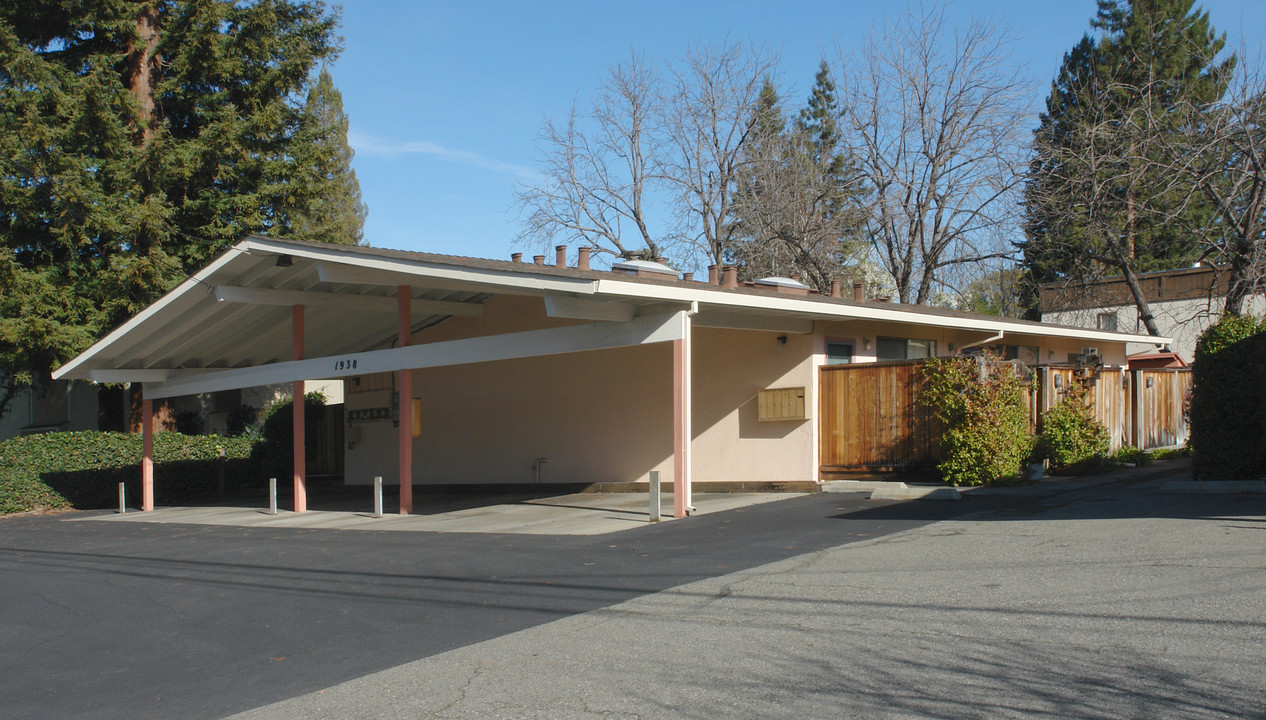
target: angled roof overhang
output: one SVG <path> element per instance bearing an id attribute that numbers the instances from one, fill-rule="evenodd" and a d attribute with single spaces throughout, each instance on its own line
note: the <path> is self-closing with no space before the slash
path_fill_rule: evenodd
<path id="1" fill-rule="evenodd" d="M 213 372 L 291 363 L 291 306 L 305 305 L 305 358 L 327 358 L 392 349 L 397 337 L 398 288 L 407 287 L 411 301 L 411 324 L 415 331 L 454 316 L 483 314 L 483 302 L 494 295 L 543 296 L 548 315 L 630 326 L 624 336 L 663 341 L 671 321 L 651 319 L 689 311 L 697 325 L 808 334 L 818 320 L 869 320 L 978 331 L 990 336 L 1018 335 L 1109 342 L 1167 343 L 1170 339 L 1067 327 L 888 303 L 856 303 L 828 297 L 791 295 L 530 264 L 254 237 L 234 246 L 150 306 L 54 372 L 55 379 L 167 383 Z M 474 343 L 448 354 L 475 363 L 486 344 Z M 554 333 L 578 348 L 604 346 L 593 337 L 581 338 L 575 333 Z M 219 373 L 222 377 L 241 376 L 244 388 L 263 375 Z M 306 377 L 332 377 L 305 369 Z"/>

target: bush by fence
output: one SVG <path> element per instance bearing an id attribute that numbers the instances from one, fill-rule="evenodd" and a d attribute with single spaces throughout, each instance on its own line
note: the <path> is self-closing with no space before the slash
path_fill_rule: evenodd
<path id="1" fill-rule="evenodd" d="M 1110 444 L 1109 434 L 1104 425 L 1096 418 L 1087 387 L 1079 382 L 1071 382 L 1068 387 L 1065 397 L 1042 416 L 1043 429 L 1039 441 L 1040 452 L 1048 457 L 1056 467 L 1076 470 L 1087 465 L 1102 461 L 1106 458 Z"/>
<path id="2" fill-rule="evenodd" d="M 1190 408 L 1190 446 L 1192 450 L 1194 476 L 1199 480 L 1222 480 L 1255 479 L 1266 469 L 1266 453 L 1262 447 L 1266 435 L 1266 410 L 1263 406 L 1263 382 L 1266 377 L 1266 323 L 1259 319 L 1247 316 L 1224 316 L 1221 320 L 1206 330 L 1197 342 L 1193 367 L 1193 385 Z"/>
<path id="3" fill-rule="evenodd" d="M 1029 425 L 1029 411 L 1025 400 L 1026 384 L 1015 372 L 1012 366 L 1000 363 L 993 356 L 984 356 L 979 364 L 975 358 L 937 358 L 929 360 L 922 368 L 923 388 L 919 402 L 932 409 L 946 428 L 941 440 L 944 458 L 937 466 L 944 481 L 952 485 L 980 485 L 1019 478 L 1033 448 L 1033 438 Z"/>

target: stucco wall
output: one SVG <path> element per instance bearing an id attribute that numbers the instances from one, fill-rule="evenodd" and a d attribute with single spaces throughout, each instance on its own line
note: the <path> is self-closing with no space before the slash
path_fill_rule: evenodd
<path id="1" fill-rule="evenodd" d="M 414 480 L 416 484 L 534 483 L 534 461 L 547 458 L 541 469 L 542 482 L 645 482 L 651 469 L 660 471 L 662 481 L 672 480 L 672 345 L 659 344 L 414 371 L 414 389 L 422 404 L 422 435 L 414 440 Z M 814 336 L 791 335 L 781 344 L 778 333 L 697 328 L 693 335 L 693 482 L 804 480 L 814 479 L 814 399 L 809 397 L 810 420 L 760 423 L 757 419 L 756 391 L 771 387 L 804 386 L 812 394 L 814 381 Z M 577 322 L 547 318 L 541 298 L 497 297 L 487 302 L 483 318 L 458 318 L 416 334 L 414 344 L 556 326 Z M 369 483 L 375 474 L 392 484 L 397 473 L 397 430 L 389 420 L 360 423 L 360 440 L 347 451 L 346 479 L 349 484 Z M 391 389 L 346 395 L 347 410 L 390 405 Z"/>
<path id="2" fill-rule="evenodd" d="M 1193 360 L 1195 345 L 1201 333 L 1217 320 L 1221 309 L 1221 297 L 1212 301 L 1205 298 L 1154 302 L 1150 305 L 1160 333 L 1175 338 L 1171 348 L 1189 362 Z M 1126 332 L 1147 332 L 1138 319 L 1138 311 L 1135 305 L 1120 306 L 1044 313 L 1043 320 L 1053 323 L 1092 328 L 1096 327 L 1099 313 L 1113 312 L 1117 314 L 1117 329 Z M 1260 316 L 1266 309 L 1266 300 L 1261 295 L 1250 298 L 1245 304 L 1245 312 Z M 1131 343 L 1126 351 L 1130 354 L 1155 351 L 1152 345 Z"/>

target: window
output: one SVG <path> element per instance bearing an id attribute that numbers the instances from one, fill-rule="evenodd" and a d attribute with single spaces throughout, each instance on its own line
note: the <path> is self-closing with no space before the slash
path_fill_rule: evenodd
<path id="1" fill-rule="evenodd" d="M 1111 331 L 1115 332 L 1117 329 L 1117 315 L 1114 311 L 1110 313 L 1100 313 L 1097 317 L 1097 329 L 1107 331 Z"/>
<path id="2" fill-rule="evenodd" d="M 882 361 L 890 361 L 927 358 L 936 356 L 936 340 L 893 338 L 887 338 L 879 337 L 877 341 L 877 360 Z"/>
<path id="3" fill-rule="evenodd" d="M 854 349 L 854 344 L 852 340 L 834 340 L 828 339 L 826 343 L 826 364 L 830 365 L 843 364 L 848 364 L 853 362 Z"/>

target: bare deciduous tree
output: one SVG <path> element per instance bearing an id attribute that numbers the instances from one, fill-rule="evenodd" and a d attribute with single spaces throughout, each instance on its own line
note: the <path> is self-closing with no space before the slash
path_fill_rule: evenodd
<path id="1" fill-rule="evenodd" d="M 665 119 L 665 132 L 672 151 L 665 156 L 665 177 L 674 186 L 679 217 L 687 231 L 686 239 L 712 264 L 721 264 L 734 237 L 735 225 L 731 216 L 731 201 L 744 161 L 744 146 L 753 129 L 755 109 L 764 83 L 776 66 L 777 58 L 771 53 L 748 47 L 739 41 L 720 44 L 702 44 L 692 49 L 672 71 L 675 86 Z"/>
<path id="2" fill-rule="evenodd" d="M 658 128 L 663 112 L 659 74 L 635 53 L 626 64 L 612 66 L 597 98 L 589 112 L 580 112 L 574 102 L 564 124 L 547 120 L 538 139 L 545 146 L 543 182 L 518 190 L 516 203 L 525 219 L 519 239 L 548 246 L 557 239 L 577 240 L 615 257 L 656 256 L 669 233 L 654 236 L 648 226 L 648 206 L 661 161 Z"/>
<path id="3" fill-rule="evenodd" d="M 868 236 L 881 265 L 893 276 L 901 302 L 927 303 L 949 269 L 1011 254 L 1006 239 L 1016 220 L 1015 194 L 1023 177 L 1025 143 L 1021 135 L 1029 121 L 1028 83 L 1010 61 L 1009 38 L 998 28 L 977 20 L 957 33 L 948 28 L 943 8 L 905 14 L 869 37 L 857 62 L 844 61 L 847 84 L 844 103 L 854 154 L 873 197 Z"/>

